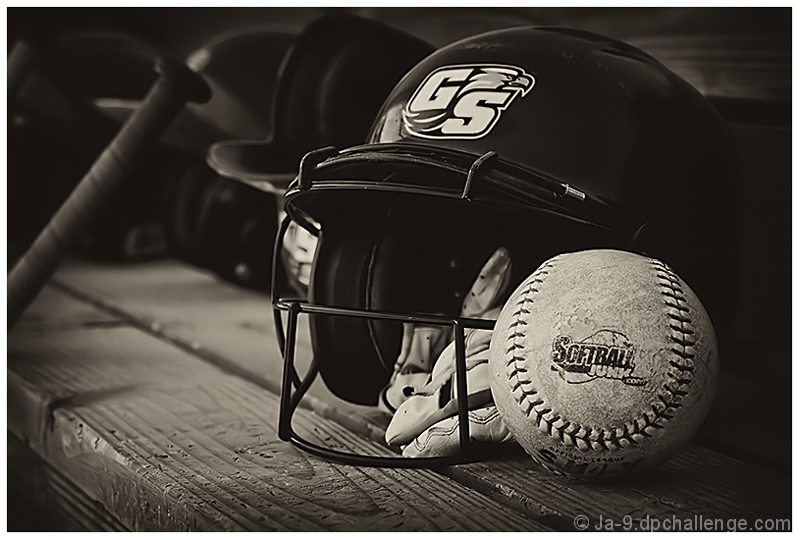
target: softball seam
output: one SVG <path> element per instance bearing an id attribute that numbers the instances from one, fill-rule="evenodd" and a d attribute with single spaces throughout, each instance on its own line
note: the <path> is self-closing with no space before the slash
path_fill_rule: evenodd
<path id="1" fill-rule="evenodd" d="M 556 257 L 541 266 L 527 281 L 516 304 L 506 341 L 506 369 L 511 390 L 524 414 L 532 419 L 535 414 L 535 422 L 539 430 L 566 445 L 574 446 L 581 450 L 607 451 L 637 445 L 645 439 L 652 436 L 652 431 L 665 428 L 663 424 L 674 417 L 674 411 L 682 406 L 681 399 L 688 394 L 688 386 L 692 381 L 696 341 L 689 306 L 677 275 L 663 262 L 653 259 L 648 260 L 655 272 L 657 284 L 664 299 L 664 313 L 669 320 L 667 339 L 673 343 L 671 350 L 675 357 L 668 362 L 672 369 L 665 374 L 671 379 L 658 393 L 658 402 L 652 404 L 649 411 L 618 428 L 607 429 L 582 426 L 567 420 L 552 410 L 538 392 L 527 374 L 525 358 L 517 353 L 525 348 L 521 341 L 526 335 L 520 328 L 526 326 L 525 315 L 530 313 L 526 305 L 532 303 Z"/>

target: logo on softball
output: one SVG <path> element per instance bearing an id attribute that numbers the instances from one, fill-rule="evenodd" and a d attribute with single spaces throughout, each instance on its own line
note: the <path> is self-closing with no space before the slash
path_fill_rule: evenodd
<path id="1" fill-rule="evenodd" d="M 534 77 L 518 67 L 503 65 L 474 64 L 446 66 L 438 69 L 429 74 L 416 90 L 402 112 L 404 126 L 411 133 L 420 137 L 432 139 L 478 139 L 488 134 L 498 121 L 503 111 L 519 96 L 525 96 L 535 83 Z"/>
<path id="2" fill-rule="evenodd" d="M 576 343 L 571 336 L 560 335 L 554 339 L 551 355 L 553 363 L 551 369 L 558 372 L 562 379 L 571 384 L 582 384 L 601 378 L 618 380 L 629 385 L 639 386 L 645 384 L 645 380 L 632 374 L 635 368 L 635 347 L 623 333 L 607 330 L 602 330 Z"/>

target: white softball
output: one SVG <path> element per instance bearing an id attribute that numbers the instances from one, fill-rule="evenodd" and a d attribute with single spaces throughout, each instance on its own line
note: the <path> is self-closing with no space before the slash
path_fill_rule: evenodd
<path id="1" fill-rule="evenodd" d="M 534 460 L 550 470 L 585 479 L 601 479 L 647 470 L 667 460 L 691 440 L 711 408 L 719 365 L 716 336 L 706 310 L 690 287 L 663 262 L 628 252 L 613 250 L 591 250 L 559 255 L 543 263 L 508 299 L 496 324 L 490 347 L 491 389 L 497 408 L 510 433 Z"/>

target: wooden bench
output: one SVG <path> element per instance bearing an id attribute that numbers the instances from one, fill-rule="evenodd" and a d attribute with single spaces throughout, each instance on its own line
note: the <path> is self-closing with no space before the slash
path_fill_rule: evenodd
<path id="1" fill-rule="evenodd" d="M 275 343 L 268 297 L 223 283 L 208 274 L 171 259 L 127 266 L 68 261 L 8 336 L 9 514 L 37 508 L 41 517 L 29 527 L 74 530 L 234 531 L 239 530 L 328 531 L 438 531 L 571 530 L 616 525 L 616 530 L 663 527 L 791 527 L 791 464 L 769 458 L 769 419 L 758 426 L 758 415 L 735 420 L 736 433 L 720 437 L 714 426 L 717 407 L 697 443 L 643 478 L 612 484 L 588 484 L 547 473 L 513 444 L 486 461 L 431 470 L 369 468 L 335 464 L 310 456 L 277 438 L 279 352 Z M 296 419 L 296 428 L 317 441 L 359 451 L 374 448 L 368 431 L 380 429 L 380 418 L 365 408 L 350 408 L 316 386 Z M 737 403 L 738 379 L 723 379 L 718 404 Z M 346 426 L 336 420 L 342 418 L 356 419 Z"/>

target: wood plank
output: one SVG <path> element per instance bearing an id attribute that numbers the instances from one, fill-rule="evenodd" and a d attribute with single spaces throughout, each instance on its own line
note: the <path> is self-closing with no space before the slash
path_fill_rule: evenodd
<path id="1" fill-rule="evenodd" d="M 88 497 L 83 491 L 62 474 L 44 461 L 13 434 L 7 432 L 8 496 L 8 532 L 57 532 L 126 531 L 126 527 L 108 513 L 102 505 Z"/>
<path id="2" fill-rule="evenodd" d="M 57 281 L 79 296 L 106 306 L 149 329 L 222 366 L 234 368 L 234 372 L 278 393 L 282 364 L 271 319 L 271 307 L 267 296 L 230 285 L 205 272 L 175 261 L 165 260 L 129 265 L 95 265 L 73 258 L 57 275 Z M 764 427 L 774 433 L 774 445 L 764 446 L 757 431 L 740 432 L 736 427 L 741 414 L 753 414 L 741 397 L 743 388 L 767 407 L 785 408 L 790 400 L 790 380 L 783 382 L 746 375 L 743 379 L 740 366 L 749 359 L 734 355 L 725 359 L 716 401 L 708 420 L 699 433 L 699 441 L 738 457 L 754 458 L 771 467 L 780 467 L 791 462 L 791 432 L 780 428 L 782 420 L 775 415 L 759 420 Z M 320 380 L 311 387 L 306 405 L 322 416 L 331 418 L 372 440 L 383 440 L 383 429 L 390 418 L 373 408 L 357 406 L 343 401 L 332 395 Z M 767 297 L 771 304 L 777 302 L 774 292 L 784 281 L 759 280 L 759 291 L 746 286 L 737 331 L 741 338 L 752 340 L 751 328 L 757 328 L 762 337 L 776 333 L 755 318 L 753 312 L 764 313 L 762 319 L 772 321 L 774 327 L 786 326 L 788 318 L 782 319 L 771 313 L 760 298 Z M 761 349 L 762 369 L 781 375 L 791 355 L 784 349 Z M 307 326 L 301 326 L 298 338 L 298 358 L 301 368 L 311 361 L 311 349 Z M 782 255 L 776 251 L 765 254 L 762 246 L 759 257 L 747 258 L 747 268 L 756 269 L 756 259 L 775 262 L 767 268 L 758 268 L 758 273 L 770 272 L 769 268 L 779 269 Z M 770 339 L 770 343 L 781 343 L 781 339 Z M 753 167 L 748 167 L 749 175 L 754 176 Z M 750 212 L 749 221 L 758 219 Z M 307 323 L 307 318 L 301 316 L 300 323 Z M 751 239 L 748 246 L 758 243 Z"/>
<path id="3" fill-rule="evenodd" d="M 502 504 L 557 530 L 573 530 L 575 516 L 582 514 L 597 522 L 600 515 L 620 521 L 626 516 L 663 518 L 673 515 L 702 515 L 724 518 L 786 517 L 791 496 L 791 476 L 739 461 L 695 445 L 641 480 L 609 485 L 583 484 L 547 473 L 514 445 L 495 459 L 441 470 L 444 474 Z M 301 425 L 308 432 L 316 432 L 316 436 L 349 448 L 366 448 L 368 444 L 353 434 L 324 422 L 312 415 L 304 415 Z M 158 435 L 133 413 L 104 409 L 103 413 L 92 417 L 95 425 L 118 425 L 124 417 L 129 424 L 129 438 L 151 440 Z M 170 416 L 165 410 L 178 410 L 187 398 L 173 389 L 128 408 L 137 411 L 151 411 L 146 417 Z M 158 446 L 139 450 L 143 454 L 169 456 L 168 446 L 187 448 L 192 445 L 193 453 L 202 451 L 208 445 L 197 443 L 201 429 L 183 426 L 174 433 L 193 433 L 191 440 L 163 442 Z M 274 459 L 261 455 L 265 443 L 258 441 L 250 445 L 239 445 L 239 450 L 255 459 Z M 204 458 L 207 467 L 198 473 L 210 476 L 223 465 L 212 457 Z M 67 374 L 62 374 L 53 388 L 60 388 L 76 373 L 73 365 Z M 154 409 L 155 404 L 173 397 L 181 397 L 166 408 Z M 179 484 L 180 475 L 173 472 L 171 483 Z M 105 375 L 78 375 L 82 380 Z M 59 369 L 51 366 L 49 376 L 53 378 Z M 277 439 L 271 426 L 272 439 L 267 448 Z M 172 425 L 179 421 L 180 417 L 171 419 Z M 193 419 L 209 414 L 207 410 Z M 141 352 L 147 357 L 151 356 L 145 349 Z M 249 404 L 250 409 L 256 410 L 256 404 Z M 227 398 L 244 395 L 240 392 Z M 229 408 L 242 407 L 240 403 Z M 382 475 L 377 483 L 385 481 Z"/>
<path id="4" fill-rule="evenodd" d="M 282 367 L 280 352 L 277 348 L 269 296 L 224 282 L 208 271 L 190 266 L 177 260 L 167 259 L 135 263 L 89 262 L 75 258 L 64 262 L 55 275 L 56 280 L 91 299 L 117 309 L 168 336 L 176 335 L 198 350 L 203 349 L 224 356 L 249 372 L 266 380 L 279 381 Z"/>
<path id="5" fill-rule="evenodd" d="M 703 447 L 692 445 L 668 462 L 641 477 L 606 483 L 586 483 L 547 472 L 516 446 L 500 457 L 478 463 L 453 467 L 447 474 L 463 483 L 490 495 L 497 493 L 509 493 L 509 506 L 517 507 L 557 530 L 574 530 L 574 520 L 578 515 L 586 516 L 594 526 L 600 523 L 600 517 L 622 524 L 627 518 L 639 525 L 642 519 L 670 520 L 674 517 L 682 522 L 701 515 L 709 519 L 733 520 L 745 519 L 753 527 L 757 519 L 791 519 L 792 472 L 779 473 L 733 459 Z"/>
<path id="6" fill-rule="evenodd" d="M 41 292 L 42 300 L 31 305 L 26 312 L 25 317 L 18 322 L 14 329 L 16 332 L 33 331 L 40 331 L 60 328 L 63 329 L 79 327 L 108 326 L 123 324 L 122 318 L 105 311 L 100 311 L 85 303 L 75 302 L 69 297 L 59 293 L 52 288 L 48 287 Z"/>
<path id="7" fill-rule="evenodd" d="M 276 433 L 278 400 L 273 393 L 223 371 L 141 330 L 127 326 L 10 332 L 8 343 L 8 369 L 9 411 L 9 428 L 94 500 L 100 501 L 110 514 L 132 530 L 381 530 L 429 531 L 548 530 L 534 519 L 433 471 L 363 468 L 334 464 L 308 455 L 279 440 Z M 349 447 L 368 452 L 370 443 L 307 410 L 299 410 L 297 428 L 318 442 L 332 438 Z M 39 422 L 20 422 L 11 411 L 20 408 L 35 412 Z"/>
<path id="8" fill-rule="evenodd" d="M 210 272 L 170 259 L 133 263 L 97 263 L 75 258 L 66 261 L 59 269 L 53 281 L 56 286 L 167 339 L 201 357 L 279 394 L 283 363 L 275 333 L 271 302 L 268 295 L 229 284 Z M 385 415 L 372 407 L 365 407 L 346 402 L 333 395 L 320 380 L 309 389 L 303 404 L 323 416 L 333 418 L 375 440 L 384 440 L 381 427 L 386 421 Z M 298 319 L 298 339 L 296 345 L 296 365 L 299 373 L 305 373 L 313 358 L 306 315 Z"/>

